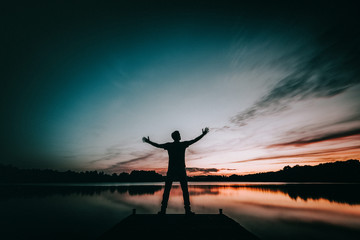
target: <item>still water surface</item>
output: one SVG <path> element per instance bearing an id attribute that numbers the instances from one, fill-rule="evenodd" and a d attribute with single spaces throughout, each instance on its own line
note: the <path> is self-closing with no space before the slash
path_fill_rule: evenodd
<path id="1" fill-rule="evenodd" d="M 263 240 L 272 239 L 359 239 L 360 233 L 360 184 L 315 184 L 257 183 L 190 183 L 189 187 L 192 210 L 199 214 L 206 213 L 216 214 L 220 208 L 229 216 Z M 1 234 L 0 239 L 94 239 L 125 217 L 131 214 L 133 208 L 136 208 L 138 213 L 153 214 L 159 210 L 163 189 L 163 183 L 139 184 L 87 184 L 0 186 L 0 224 Z M 181 188 L 175 184 L 171 191 L 168 209 L 168 213 L 184 213 Z"/>

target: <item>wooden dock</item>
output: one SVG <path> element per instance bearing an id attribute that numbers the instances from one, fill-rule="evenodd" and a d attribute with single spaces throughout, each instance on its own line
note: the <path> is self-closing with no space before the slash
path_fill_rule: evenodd
<path id="1" fill-rule="evenodd" d="M 160 215 L 154 214 L 137 214 L 133 214 L 124 219 L 108 231 L 98 238 L 99 240 L 112 239 L 140 239 L 185 239 L 189 240 L 196 239 L 196 240 L 203 239 L 211 240 L 215 239 L 234 240 L 260 240 L 257 237 L 244 228 L 237 222 L 223 214 L 197 214 L 193 215 L 173 214 Z"/>

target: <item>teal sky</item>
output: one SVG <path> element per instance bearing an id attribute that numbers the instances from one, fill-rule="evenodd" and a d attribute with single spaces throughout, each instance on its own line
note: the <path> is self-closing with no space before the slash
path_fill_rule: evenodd
<path id="1" fill-rule="evenodd" d="M 103 170 L 110 173 L 143 169 L 165 173 L 167 165 L 167 153 L 140 142 L 144 135 L 159 143 L 171 141 L 170 133 L 178 129 L 185 141 L 201 134 L 201 128 L 210 127 L 210 132 L 203 140 L 187 150 L 187 166 L 191 173 L 229 174 L 276 170 L 288 165 L 306 164 L 359 158 L 360 135 L 359 20 L 353 5 L 339 2 L 318 2 L 310 4 L 297 2 L 280 2 L 276 5 L 230 1 L 201 2 L 117 1 L 64 3 L 55 1 L 50 3 L 24 3 L 4 6 L 1 15 L 3 34 L 1 41 L 3 58 L 2 109 L 4 116 L 1 120 L 3 163 L 26 168 L 45 168 L 83 170 Z"/>

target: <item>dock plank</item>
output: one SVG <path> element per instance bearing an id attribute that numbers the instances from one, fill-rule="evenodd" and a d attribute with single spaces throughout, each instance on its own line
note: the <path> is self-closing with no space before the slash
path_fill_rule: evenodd
<path id="1" fill-rule="evenodd" d="M 216 239 L 236 240 L 240 239 L 245 240 L 260 240 L 256 236 L 251 233 L 234 220 L 223 214 L 198 214 L 194 215 L 172 214 L 161 215 L 153 214 L 133 214 L 124 219 L 108 231 L 98 238 L 99 240 L 118 239 L 123 239 L 124 237 L 128 237 L 132 239 L 185 239 L 189 240 L 196 239 L 205 239 L 209 240 Z"/>

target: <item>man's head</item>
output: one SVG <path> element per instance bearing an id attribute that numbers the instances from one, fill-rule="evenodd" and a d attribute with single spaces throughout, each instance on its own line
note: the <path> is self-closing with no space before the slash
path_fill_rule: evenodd
<path id="1" fill-rule="evenodd" d="M 174 141 L 180 141 L 181 139 L 181 137 L 179 131 L 175 131 L 171 134 L 171 138 L 172 137 Z"/>

